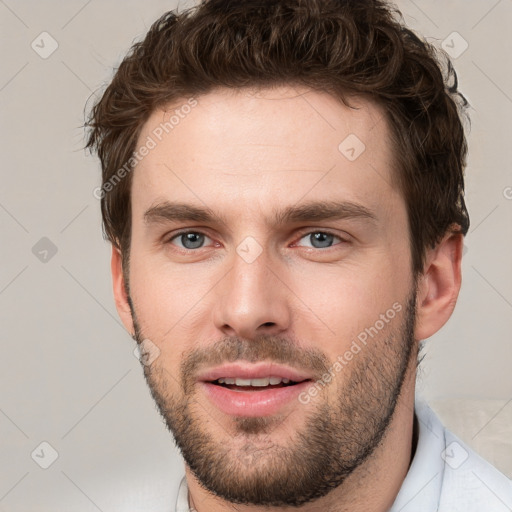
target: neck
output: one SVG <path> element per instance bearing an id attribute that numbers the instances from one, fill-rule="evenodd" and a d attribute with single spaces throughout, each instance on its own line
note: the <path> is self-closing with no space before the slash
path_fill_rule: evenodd
<path id="1" fill-rule="evenodd" d="M 409 368 L 392 420 L 381 443 L 362 465 L 357 468 L 341 485 L 322 498 L 302 506 L 300 512 L 387 512 L 393 504 L 407 473 L 414 454 L 416 442 L 414 434 L 414 408 L 415 368 Z M 188 467 L 186 467 L 186 477 L 189 490 L 189 499 L 192 510 L 200 512 L 297 512 L 295 507 L 275 507 L 252 505 L 235 505 L 217 497 L 202 487 Z"/>

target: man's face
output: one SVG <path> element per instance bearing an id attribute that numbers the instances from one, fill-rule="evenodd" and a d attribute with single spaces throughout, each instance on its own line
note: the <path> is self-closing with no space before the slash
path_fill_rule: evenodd
<path id="1" fill-rule="evenodd" d="M 321 496 L 337 486 L 375 451 L 390 422 L 406 373 L 415 362 L 413 335 L 415 298 L 405 202 L 392 180 L 394 169 L 388 128 L 381 109 L 367 100 L 352 98 L 350 109 L 325 93 L 282 88 L 256 92 L 220 90 L 197 98 L 197 105 L 190 109 L 174 105 L 167 112 L 155 111 L 140 133 L 139 144 L 153 147 L 134 170 L 132 192 L 132 230 L 129 282 L 137 340 L 156 345 L 160 355 L 144 368 L 150 389 L 192 472 L 207 489 L 232 502 L 296 506 Z M 178 109 L 179 113 L 167 132 L 161 128 Z"/>

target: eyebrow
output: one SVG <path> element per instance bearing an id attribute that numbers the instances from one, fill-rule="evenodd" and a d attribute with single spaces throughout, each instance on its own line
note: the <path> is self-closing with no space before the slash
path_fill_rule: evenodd
<path id="1" fill-rule="evenodd" d="M 274 221 L 277 225 L 282 224 L 304 222 L 314 222 L 328 220 L 359 219 L 368 220 L 374 222 L 378 221 L 376 215 L 368 208 L 360 204 L 347 201 L 340 202 L 334 201 L 328 201 L 324 202 L 311 202 L 300 205 L 296 205 L 285 208 L 284 210 L 275 212 L 274 217 Z"/>
<path id="2" fill-rule="evenodd" d="M 275 210 L 271 219 L 271 224 L 282 225 L 303 222 L 315 222 L 327 220 L 360 219 L 376 223 L 377 218 L 374 212 L 360 204 L 348 201 L 328 201 L 322 202 L 316 201 L 287 207 L 282 210 Z M 144 214 L 144 222 L 148 225 L 169 222 L 200 222 L 208 224 L 219 224 L 224 226 L 228 224 L 225 218 L 214 213 L 210 208 L 200 207 L 185 203 L 165 201 L 149 208 Z"/>
<path id="3" fill-rule="evenodd" d="M 226 224 L 225 220 L 208 208 L 200 207 L 184 203 L 165 201 L 149 208 L 144 214 L 144 220 L 146 224 L 155 224 L 171 221 L 186 221 L 210 223 Z"/>

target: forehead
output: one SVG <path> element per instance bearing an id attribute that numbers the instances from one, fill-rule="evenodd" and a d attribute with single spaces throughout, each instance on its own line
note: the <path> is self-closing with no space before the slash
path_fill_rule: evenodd
<path id="1" fill-rule="evenodd" d="M 136 165 L 133 178 L 132 195 L 134 214 L 139 214 L 162 201 L 184 201 L 222 212 L 243 204 L 245 212 L 261 213 L 307 200 L 344 200 L 359 203 L 371 209 L 389 208 L 389 202 L 400 200 L 393 178 L 393 161 L 388 127 L 383 108 L 366 98 L 349 98 L 350 107 L 327 93 L 285 86 L 271 89 L 218 90 L 195 98 L 185 98 L 153 113 L 143 127 L 137 145 L 151 147 Z"/>

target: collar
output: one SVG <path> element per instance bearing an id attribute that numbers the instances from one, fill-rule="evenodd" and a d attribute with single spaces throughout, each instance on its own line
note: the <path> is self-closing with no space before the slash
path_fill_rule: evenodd
<path id="1" fill-rule="evenodd" d="M 389 512 L 415 512 L 419 509 L 423 512 L 434 512 L 438 510 L 444 476 L 444 463 L 441 455 L 446 446 L 444 427 L 425 401 L 416 396 L 415 409 L 415 417 L 418 423 L 418 440 L 413 460 L 394 503 Z"/>

